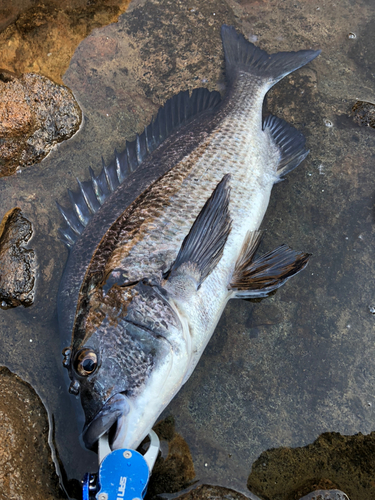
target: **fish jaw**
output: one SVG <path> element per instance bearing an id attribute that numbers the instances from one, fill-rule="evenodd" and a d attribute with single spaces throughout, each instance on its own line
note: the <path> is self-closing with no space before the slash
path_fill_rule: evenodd
<path id="1" fill-rule="evenodd" d="M 107 433 L 116 423 L 117 425 L 115 439 L 117 436 L 117 429 L 120 430 L 124 421 L 125 417 L 130 411 L 130 407 L 126 396 L 121 393 L 118 393 L 111 397 L 103 406 L 99 412 L 90 423 L 86 424 L 83 430 L 82 437 L 85 445 L 88 449 L 92 449 L 95 445 L 100 437 Z"/>

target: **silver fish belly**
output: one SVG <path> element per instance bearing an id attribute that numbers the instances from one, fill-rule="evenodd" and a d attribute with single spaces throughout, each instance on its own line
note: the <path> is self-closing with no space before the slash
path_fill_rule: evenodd
<path id="1" fill-rule="evenodd" d="M 82 436 L 87 447 L 94 448 L 100 436 L 108 432 L 112 449 L 137 447 L 147 434 L 162 411 L 190 376 L 211 336 L 229 299 L 265 297 L 306 266 L 309 256 L 283 245 L 258 258 L 254 257 L 261 238 L 260 226 L 267 208 L 272 186 L 302 161 L 308 153 L 303 135 L 282 120 L 270 115 L 262 122 L 262 107 L 265 94 L 280 79 L 314 59 L 320 52 L 310 50 L 269 55 L 246 40 L 231 27 L 222 26 L 222 35 L 228 84 L 225 97 L 197 88 L 190 97 L 185 91 L 168 101 L 153 123 L 96 177 L 92 173 L 92 181 L 80 184 L 80 193 L 71 195 L 73 212 L 60 208 L 68 226 L 61 232 L 71 251 L 60 287 L 59 298 L 59 321 L 62 334 L 72 332 L 71 345 L 64 352 L 64 363 L 71 379 L 70 392 L 80 394 L 86 420 Z M 131 190 L 137 179 L 141 188 Z"/>

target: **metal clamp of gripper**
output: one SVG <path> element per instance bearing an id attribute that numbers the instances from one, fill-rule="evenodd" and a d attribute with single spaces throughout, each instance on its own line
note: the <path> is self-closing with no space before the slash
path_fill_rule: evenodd
<path id="1" fill-rule="evenodd" d="M 159 451 L 160 445 L 159 439 L 154 431 L 150 431 L 149 436 L 150 440 L 150 444 L 147 452 L 143 455 L 136 451 L 131 449 L 120 449 L 111 451 L 108 441 L 108 435 L 102 436 L 99 440 L 98 447 L 99 469 L 98 474 L 94 474 L 86 473 L 83 481 L 82 496 L 82 500 L 142 500 L 146 493 L 149 479 Z"/>

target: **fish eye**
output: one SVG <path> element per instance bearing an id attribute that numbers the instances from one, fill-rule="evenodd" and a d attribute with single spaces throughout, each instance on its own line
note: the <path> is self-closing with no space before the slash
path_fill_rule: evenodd
<path id="1" fill-rule="evenodd" d="M 96 353 L 90 349 L 85 348 L 87 349 L 83 349 L 76 354 L 74 366 L 75 370 L 79 375 L 83 376 L 87 376 L 92 374 L 96 369 L 98 365 L 98 361 Z"/>

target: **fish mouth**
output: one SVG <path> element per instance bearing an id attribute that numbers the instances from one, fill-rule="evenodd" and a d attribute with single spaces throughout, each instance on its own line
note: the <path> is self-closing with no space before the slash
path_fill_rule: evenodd
<path id="1" fill-rule="evenodd" d="M 91 449 L 95 449 L 99 438 L 108 432 L 109 436 L 109 443 L 112 450 L 116 449 L 117 443 L 121 443 L 126 433 L 126 416 L 130 411 L 130 406 L 127 398 L 123 393 L 118 393 L 113 396 L 103 405 L 101 409 L 89 423 L 86 423 L 83 429 L 82 436 L 86 448 Z"/>

